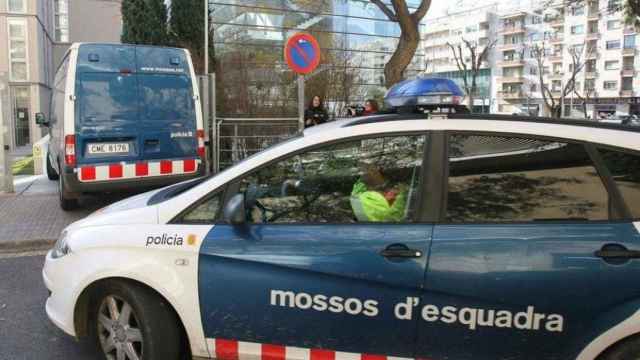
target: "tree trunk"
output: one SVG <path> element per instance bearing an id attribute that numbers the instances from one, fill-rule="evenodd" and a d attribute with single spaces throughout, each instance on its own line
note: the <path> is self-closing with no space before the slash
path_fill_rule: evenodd
<path id="1" fill-rule="evenodd" d="M 469 97 L 468 95 L 469 101 L 469 111 L 472 113 L 474 113 L 474 99 L 473 90 L 469 92 Z"/>
<path id="2" fill-rule="evenodd" d="M 385 76 L 385 84 L 388 89 L 404 79 L 404 74 L 405 70 L 411 62 L 419 44 L 419 39 L 418 24 L 411 19 L 408 21 L 404 21 L 401 25 L 403 31 L 396 49 L 392 56 L 386 65 L 384 70 Z"/>

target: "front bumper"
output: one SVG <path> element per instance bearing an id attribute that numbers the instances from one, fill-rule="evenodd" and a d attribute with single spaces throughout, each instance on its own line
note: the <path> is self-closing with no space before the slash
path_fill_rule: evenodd
<path id="1" fill-rule="evenodd" d="M 68 261 L 67 257 L 73 256 L 73 253 L 58 259 L 51 258 L 51 251 L 48 251 L 42 273 L 44 283 L 50 293 L 46 301 L 45 309 L 48 317 L 54 324 L 70 336 L 76 336 L 73 319 L 75 300 L 71 284 L 65 283 L 64 273 L 62 269 Z"/>

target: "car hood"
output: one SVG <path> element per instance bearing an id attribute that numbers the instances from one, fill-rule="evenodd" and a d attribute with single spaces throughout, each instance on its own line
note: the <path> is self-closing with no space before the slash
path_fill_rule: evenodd
<path id="1" fill-rule="evenodd" d="M 161 189 L 159 189 L 131 197 L 120 201 L 96 211 L 85 218 L 69 225 L 67 229 L 72 230 L 82 227 L 112 225 L 145 224 L 158 224 L 158 209 L 157 205 L 147 206 L 149 199 Z"/>

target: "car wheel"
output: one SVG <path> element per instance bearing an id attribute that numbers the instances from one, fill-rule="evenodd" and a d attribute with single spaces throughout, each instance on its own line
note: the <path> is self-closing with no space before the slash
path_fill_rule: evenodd
<path id="1" fill-rule="evenodd" d="M 74 198 L 70 198 L 68 193 L 64 189 L 64 176 L 59 176 L 58 187 L 59 199 L 60 207 L 65 211 L 75 210 L 78 206 L 78 199 Z"/>
<path id="2" fill-rule="evenodd" d="M 159 359 L 176 360 L 180 359 L 181 347 L 184 343 L 182 337 L 177 317 L 165 300 L 149 289 L 125 282 L 113 281 L 98 289 L 92 298 L 92 303 L 90 308 L 91 324 L 89 328 L 91 340 L 107 360 L 148 360 Z"/>
<path id="3" fill-rule="evenodd" d="M 622 341 L 614 345 L 599 356 L 598 356 L 597 360 L 636 360 L 640 359 L 640 335 L 636 335 Z"/>
<path id="4" fill-rule="evenodd" d="M 47 152 L 46 157 L 46 164 L 47 176 L 49 180 L 57 180 L 59 179 L 59 175 L 58 174 L 53 167 L 50 160 L 49 154 Z"/>

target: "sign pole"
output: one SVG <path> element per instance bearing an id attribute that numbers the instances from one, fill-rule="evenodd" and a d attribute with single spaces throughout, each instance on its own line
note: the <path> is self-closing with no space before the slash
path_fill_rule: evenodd
<path id="1" fill-rule="evenodd" d="M 208 0 L 205 0 L 204 3 L 204 73 L 206 76 L 209 72 L 209 38 L 208 40 L 209 34 L 209 19 Z"/>
<path id="2" fill-rule="evenodd" d="M 298 75 L 297 83 L 298 89 L 298 108 L 299 124 L 298 122 L 299 131 L 302 132 L 305 127 L 304 119 L 305 105 L 305 82 L 304 75 Z"/>

